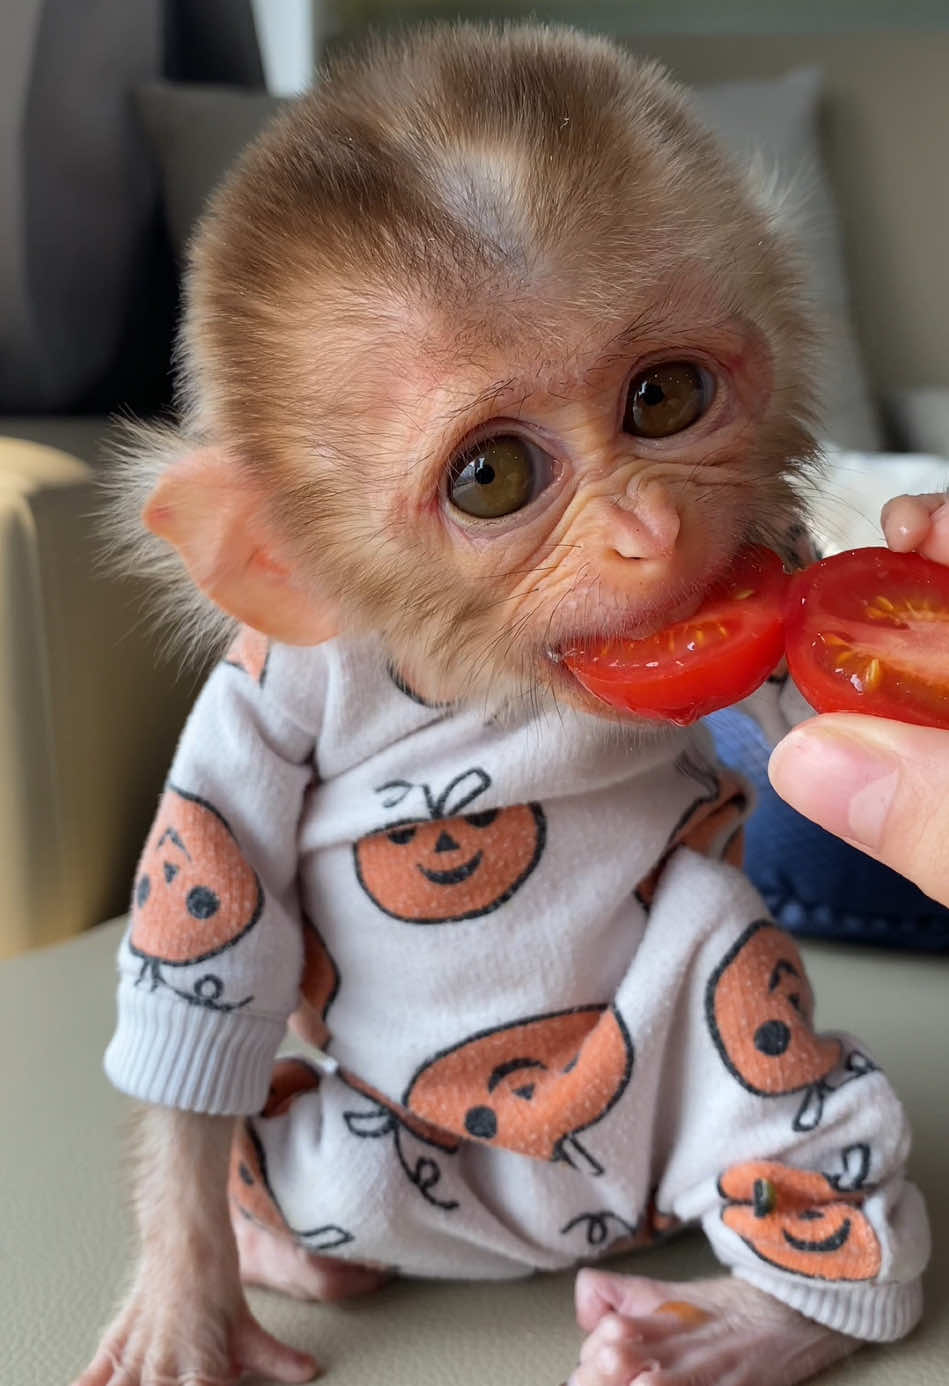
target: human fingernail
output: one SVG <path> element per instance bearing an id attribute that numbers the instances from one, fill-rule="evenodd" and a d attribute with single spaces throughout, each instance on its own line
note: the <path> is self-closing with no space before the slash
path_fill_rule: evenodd
<path id="1" fill-rule="evenodd" d="M 823 728 L 817 720 L 795 729 L 773 750 L 768 772 L 776 791 L 796 809 L 830 831 L 875 851 L 881 844 L 887 816 L 899 783 L 900 767 L 894 756 L 849 734 Z"/>

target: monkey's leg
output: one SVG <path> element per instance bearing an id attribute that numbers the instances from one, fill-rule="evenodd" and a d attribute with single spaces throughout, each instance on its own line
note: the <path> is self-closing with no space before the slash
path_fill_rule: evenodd
<path id="1" fill-rule="evenodd" d="M 295 1298 L 327 1302 L 340 1300 L 367 1293 L 382 1286 L 392 1276 L 386 1270 L 350 1262 L 309 1252 L 290 1237 L 256 1224 L 241 1213 L 231 1202 L 231 1219 L 238 1247 L 241 1281 L 246 1285 L 257 1285 L 276 1290 Z"/>
<path id="2" fill-rule="evenodd" d="M 746 1282 L 729 1276 L 685 1283 L 673 1283 L 584 1269 L 578 1275 L 576 1289 L 577 1318 L 581 1328 L 589 1334 L 581 1347 L 580 1364 L 569 1379 L 569 1386 L 794 1386 L 856 1350 L 861 1342 L 816 1323 Z"/>
<path id="3" fill-rule="evenodd" d="M 228 1195 L 230 1218 L 237 1244 L 241 1283 L 269 1287 L 299 1299 L 326 1301 L 340 1300 L 376 1289 L 390 1277 L 384 1268 L 346 1261 L 308 1250 L 293 1235 L 272 1192 L 266 1172 L 267 1160 L 261 1140 L 250 1121 L 237 1125 L 231 1153 Z M 296 1096 L 305 1100 L 306 1089 Z M 310 1097 L 319 1098 L 314 1089 Z"/>

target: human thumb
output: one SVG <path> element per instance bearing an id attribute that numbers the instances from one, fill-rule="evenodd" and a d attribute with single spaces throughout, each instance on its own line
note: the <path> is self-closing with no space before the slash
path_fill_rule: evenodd
<path id="1" fill-rule="evenodd" d="M 949 905 L 949 732 L 853 714 L 828 714 L 803 723 L 786 736 L 773 751 L 769 766 L 770 781 L 779 795 L 804 815 L 907 877 L 935 900 Z"/>

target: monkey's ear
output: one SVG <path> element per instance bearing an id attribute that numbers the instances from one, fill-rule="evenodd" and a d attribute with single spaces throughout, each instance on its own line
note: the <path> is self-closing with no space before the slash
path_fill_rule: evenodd
<path id="1" fill-rule="evenodd" d="M 170 465 L 160 477 L 143 510 L 142 519 L 149 530 L 176 548 L 198 588 L 223 610 L 249 626 L 281 642 L 302 645 L 316 644 L 338 633 L 336 610 L 305 592 L 295 583 L 292 568 L 280 553 L 276 539 L 266 519 L 265 496 L 256 481 L 217 450 L 210 448 L 197 451 Z"/>

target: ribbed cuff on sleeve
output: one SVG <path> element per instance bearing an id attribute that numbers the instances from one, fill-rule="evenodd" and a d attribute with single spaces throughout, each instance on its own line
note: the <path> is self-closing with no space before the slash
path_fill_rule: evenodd
<path id="1" fill-rule="evenodd" d="M 239 1115 L 259 1112 L 266 1101 L 274 1058 L 285 1031 L 285 1022 L 240 1010 L 224 1012 L 184 1001 L 176 996 L 159 996 L 123 983 L 118 991 L 118 1023 L 104 1059 L 105 1073 L 117 1088 L 138 1100 L 214 1115 Z"/>
<path id="2" fill-rule="evenodd" d="M 919 1279 L 907 1282 L 835 1285 L 825 1281 L 804 1281 L 788 1276 L 772 1276 L 744 1265 L 732 1268 L 734 1274 L 775 1297 L 807 1317 L 841 1333 L 869 1342 L 889 1342 L 905 1337 L 920 1319 L 923 1306 L 922 1287 Z"/>

